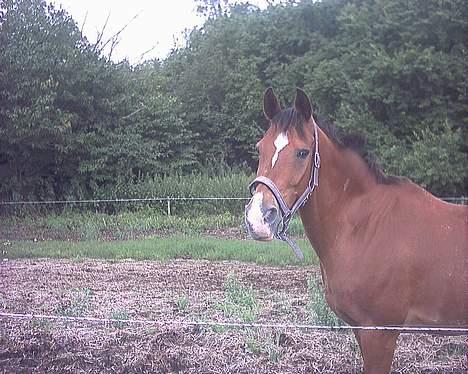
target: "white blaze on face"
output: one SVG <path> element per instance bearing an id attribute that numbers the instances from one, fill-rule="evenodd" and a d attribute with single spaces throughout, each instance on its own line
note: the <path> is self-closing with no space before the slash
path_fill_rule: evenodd
<path id="1" fill-rule="evenodd" d="M 277 137 L 274 142 L 276 149 L 275 153 L 272 158 L 272 168 L 274 167 L 276 163 L 279 156 L 280 151 L 285 148 L 288 144 L 289 143 L 287 135 L 287 133 L 280 133 Z"/>
<path id="2" fill-rule="evenodd" d="M 253 196 L 249 204 L 249 208 L 246 212 L 245 218 L 247 222 L 250 226 L 252 230 L 257 236 L 264 237 L 270 237 L 272 234 L 269 226 L 264 220 L 263 214 L 261 209 L 263 202 L 263 192 L 256 192 Z"/>

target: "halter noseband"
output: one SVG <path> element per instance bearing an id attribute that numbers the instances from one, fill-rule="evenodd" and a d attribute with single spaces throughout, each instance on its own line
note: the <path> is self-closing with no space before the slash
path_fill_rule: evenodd
<path id="1" fill-rule="evenodd" d="M 320 160 L 318 138 L 318 132 L 316 123 L 314 121 L 314 136 L 315 140 L 313 162 L 311 173 L 308 185 L 304 192 L 302 194 L 296 201 L 291 208 L 288 207 L 280 191 L 272 180 L 264 176 L 260 176 L 254 179 L 249 185 L 249 190 L 252 196 L 253 195 L 258 184 L 262 184 L 269 188 L 276 200 L 281 210 L 281 220 L 279 225 L 275 234 L 275 238 L 286 242 L 291 247 L 298 258 L 302 260 L 304 257 L 302 251 L 296 243 L 286 235 L 291 220 L 294 215 L 308 200 L 311 194 L 318 185 L 318 174 L 320 166 Z"/>

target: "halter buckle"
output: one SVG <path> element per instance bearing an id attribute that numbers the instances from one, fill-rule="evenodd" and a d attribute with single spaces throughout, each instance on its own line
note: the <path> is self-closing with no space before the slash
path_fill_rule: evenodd
<path id="1" fill-rule="evenodd" d="M 315 152 L 314 155 L 314 165 L 316 169 L 320 168 L 321 161 L 320 156 L 318 152 Z"/>

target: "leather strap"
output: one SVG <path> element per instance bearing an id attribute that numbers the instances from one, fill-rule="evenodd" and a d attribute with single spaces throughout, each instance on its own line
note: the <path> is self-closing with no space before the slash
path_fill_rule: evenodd
<path id="1" fill-rule="evenodd" d="M 295 213 L 306 204 L 311 194 L 319 184 L 319 180 L 318 175 L 321 161 L 319 153 L 318 132 L 316 123 L 314 121 L 314 153 L 311 173 L 308 185 L 307 187 L 291 208 L 288 207 L 281 193 L 278 188 L 272 180 L 264 176 L 260 176 L 256 178 L 249 184 L 249 188 L 251 195 L 253 195 L 258 184 L 262 184 L 269 188 L 277 201 L 281 211 L 281 221 L 275 234 L 276 238 L 289 244 L 298 258 L 302 260 L 304 257 L 302 252 L 296 243 L 286 235 L 291 220 Z"/>

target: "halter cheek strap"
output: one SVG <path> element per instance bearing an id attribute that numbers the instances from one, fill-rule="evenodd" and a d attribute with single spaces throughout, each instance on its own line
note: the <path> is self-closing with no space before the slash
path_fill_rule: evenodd
<path id="1" fill-rule="evenodd" d="M 269 188 L 276 200 L 281 211 L 281 220 L 274 237 L 285 242 L 294 250 L 295 256 L 302 260 L 304 257 L 302 251 L 296 243 L 286 235 L 291 220 L 294 215 L 308 200 L 311 194 L 318 185 L 318 174 L 320 166 L 320 161 L 317 126 L 314 121 L 314 151 L 312 168 L 308 185 L 304 192 L 302 194 L 296 201 L 291 208 L 289 208 L 278 188 L 272 180 L 264 176 L 260 176 L 255 179 L 249 184 L 249 188 L 251 195 L 253 195 L 258 184 L 262 184 Z"/>

